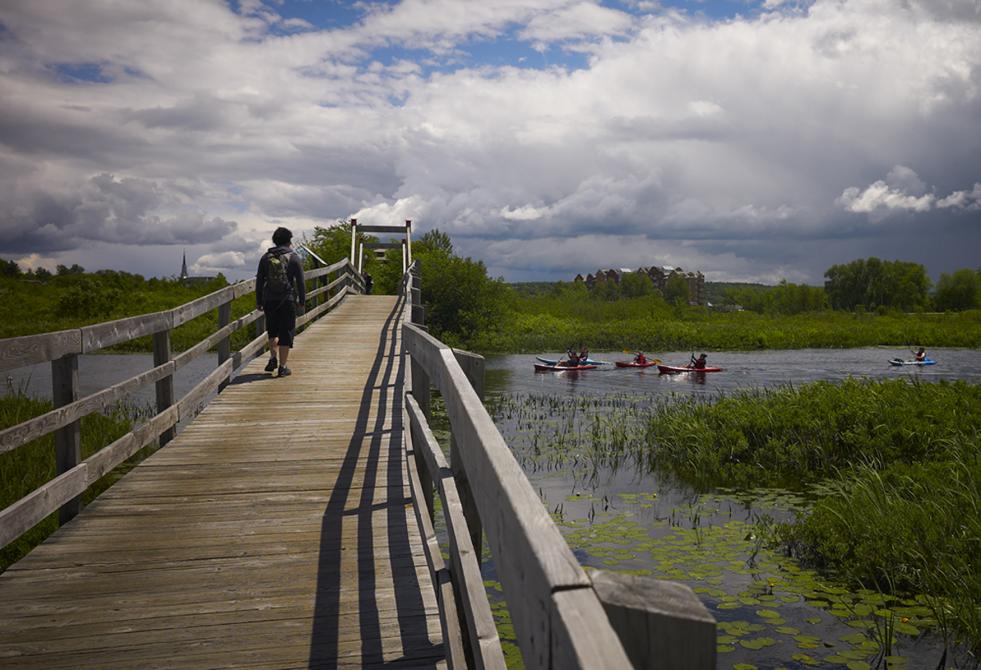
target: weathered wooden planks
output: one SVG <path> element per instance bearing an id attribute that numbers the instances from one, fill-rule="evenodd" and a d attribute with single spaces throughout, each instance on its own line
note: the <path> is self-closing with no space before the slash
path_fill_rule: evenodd
<path id="1" fill-rule="evenodd" d="M 312 324 L 299 338 L 289 362 L 294 376 L 279 380 L 261 371 L 265 360 L 254 361 L 171 442 L 123 478 L 80 515 L 0 577 L 0 665 L 6 668 L 146 667 L 441 667 L 445 664 L 436 595 L 426 563 L 422 537 L 408 491 L 402 428 L 402 358 L 393 297 L 349 296 L 327 320 Z M 204 389 L 220 384 L 231 358 L 196 391 L 171 406 L 167 419 L 112 447 L 117 456 L 128 451 L 174 417 L 197 406 Z"/>

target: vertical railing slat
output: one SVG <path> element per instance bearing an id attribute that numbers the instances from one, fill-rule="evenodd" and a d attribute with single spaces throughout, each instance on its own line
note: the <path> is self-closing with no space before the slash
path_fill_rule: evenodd
<path id="1" fill-rule="evenodd" d="M 153 334 L 153 358 L 155 367 L 169 362 L 171 358 L 171 333 L 170 328 Z M 172 373 L 155 383 L 157 413 L 163 412 L 174 403 L 174 385 Z M 176 431 L 173 426 L 162 433 L 159 439 L 159 446 L 162 447 L 174 438 Z"/>
<path id="2" fill-rule="evenodd" d="M 217 364 L 220 366 L 230 357 L 231 349 L 231 340 L 229 336 L 222 339 L 217 346 L 218 358 Z M 231 319 L 231 301 L 222 304 L 218 308 L 218 327 L 219 329 L 229 324 Z M 219 384 L 219 393 L 229 384 L 230 376 Z"/>
<path id="3" fill-rule="evenodd" d="M 76 354 L 68 354 L 52 361 L 52 401 L 55 408 L 61 407 L 77 400 L 79 392 L 78 358 Z M 61 475 L 75 467 L 81 460 L 81 451 L 80 418 L 55 432 L 56 475 Z M 59 508 L 59 524 L 65 524 L 81 511 L 81 496 L 76 496 Z"/>

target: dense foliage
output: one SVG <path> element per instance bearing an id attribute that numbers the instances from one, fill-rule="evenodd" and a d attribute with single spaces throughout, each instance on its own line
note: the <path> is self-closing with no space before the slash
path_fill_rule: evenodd
<path id="1" fill-rule="evenodd" d="M 737 305 L 745 309 L 764 314 L 797 314 L 825 310 L 830 307 L 827 294 L 824 288 L 790 283 L 783 279 L 776 287 L 734 288 L 725 292 L 724 304 Z"/>
<path id="2" fill-rule="evenodd" d="M 498 329 L 504 321 L 509 292 L 503 281 L 489 278 L 483 262 L 457 256 L 448 236 L 434 229 L 413 244 L 413 258 L 419 262 L 421 273 L 422 299 L 426 312 L 426 322 L 431 332 L 448 344 L 459 345 L 475 342 L 482 334 Z"/>
<path id="3" fill-rule="evenodd" d="M 220 274 L 213 280 L 186 284 L 176 279 L 144 279 L 141 275 L 104 270 L 89 274 L 77 266 L 63 270 L 61 265 L 57 274 L 44 275 L 6 272 L 0 278 L 0 307 L 5 317 L 0 323 L 0 338 L 61 330 L 174 308 L 227 286 L 228 282 Z M 172 334 L 172 346 L 175 351 L 181 351 L 195 344 L 217 329 L 217 313 L 212 311 L 175 329 Z M 254 297 L 244 296 L 233 303 L 233 317 L 238 317 L 254 309 Z M 147 351 L 151 348 L 149 336 L 116 346 L 116 350 Z M 235 334 L 233 341 L 242 344 L 248 334 L 243 331 Z"/>
<path id="4" fill-rule="evenodd" d="M 834 265 L 825 272 L 825 286 L 831 306 L 836 309 L 852 310 L 863 306 L 868 309 L 885 308 L 894 308 L 910 311 L 925 308 L 928 304 L 928 294 L 931 283 L 923 266 L 916 263 L 900 261 L 883 261 L 874 257 Z"/>
<path id="5" fill-rule="evenodd" d="M 950 275 L 941 274 L 937 286 L 934 301 L 935 308 L 939 310 L 963 310 L 981 308 L 981 270 L 960 269 Z"/>
<path id="6" fill-rule="evenodd" d="M 585 344 L 595 351 L 642 350 L 653 352 L 672 350 L 738 350 L 817 347 L 837 348 L 882 345 L 907 347 L 911 345 L 981 347 L 981 312 L 923 314 L 847 312 L 826 310 L 789 315 L 748 311 L 722 312 L 700 307 L 670 305 L 657 291 L 641 297 L 608 300 L 604 294 L 591 291 L 582 283 L 569 282 L 537 287 L 533 290 L 512 290 L 507 297 L 507 310 L 497 327 L 474 334 L 466 345 L 484 352 L 514 352 L 559 351 Z"/>

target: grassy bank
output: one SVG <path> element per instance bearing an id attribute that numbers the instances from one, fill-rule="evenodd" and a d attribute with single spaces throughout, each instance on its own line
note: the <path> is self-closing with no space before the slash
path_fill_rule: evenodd
<path id="1" fill-rule="evenodd" d="M 840 384 L 821 382 L 797 388 L 748 393 L 709 404 L 692 401 L 663 408 L 651 419 L 642 456 L 651 467 L 669 468 L 700 485 L 812 485 L 817 497 L 809 513 L 794 523 L 780 525 L 773 537 L 795 555 L 853 585 L 889 593 L 925 593 L 943 634 L 958 638 L 976 653 L 981 651 L 981 387 L 962 382 L 914 383 L 898 380 L 879 382 L 849 380 Z"/>
<path id="2" fill-rule="evenodd" d="M 0 278 L 0 309 L 5 316 L 0 325 L 0 338 L 4 338 L 70 329 L 127 317 L 171 309 L 213 292 L 228 285 L 223 278 L 189 285 L 173 280 L 149 279 L 125 273 L 105 272 L 53 277 L 45 281 L 29 281 L 22 279 Z M 172 333 L 172 347 L 175 353 L 189 348 L 217 330 L 217 309 L 211 311 L 175 329 Z M 152 351 L 151 337 L 143 337 L 113 347 L 111 351 L 144 352 Z M 232 303 L 232 318 L 238 318 L 255 308 L 254 295 L 246 295 Z M 233 346 L 240 347 L 251 339 L 251 328 L 233 334 Z"/>
<path id="3" fill-rule="evenodd" d="M 54 478 L 56 474 L 53 434 L 24 445 L 13 451 L 0 454 L 0 509 L 5 508 Z M 120 407 L 105 415 L 96 413 L 81 419 L 81 447 L 83 460 L 128 432 L 132 425 L 130 418 L 132 412 Z M 15 393 L 0 398 L 0 429 L 7 428 L 51 410 L 51 403 Z M 0 572 L 18 560 L 58 528 L 57 513 L 53 513 L 32 529 L 0 551 Z M 131 466 L 123 464 L 96 482 L 83 496 L 84 503 L 88 503 L 105 490 Z M 130 460 L 139 460 L 144 454 L 137 454 Z"/>
<path id="4" fill-rule="evenodd" d="M 752 312 L 717 312 L 698 307 L 668 307 L 657 296 L 607 302 L 584 298 L 582 302 L 571 305 L 545 298 L 519 298 L 512 304 L 499 328 L 479 333 L 467 345 L 481 352 L 519 353 L 564 350 L 571 346 L 587 345 L 593 350 L 643 350 L 652 352 L 686 350 L 738 350 L 859 347 L 872 346 L 981 347 L 981 311 L 918 314 L 824 311 L 785 316 L 760 314 Z"/>

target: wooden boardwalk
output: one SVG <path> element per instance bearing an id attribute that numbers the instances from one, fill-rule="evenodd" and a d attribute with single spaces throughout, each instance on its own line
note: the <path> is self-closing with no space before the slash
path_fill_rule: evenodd
<path id="1" fill-rule="evenodd" d="M 351 295 L 333 312 L 301 334 L 289 362 L 294 376 L 278 380 L 263 372 L 265 356 L 252 362 L 177 438 L 137 467 L 74 519 L 0 577 L 0 668 L 372 667 L 421 668 L 445 667 L 437 606 L 408 489 L 402 427 L 404 365 L 399 334 L 401 312 L 396 297 Z"/>

